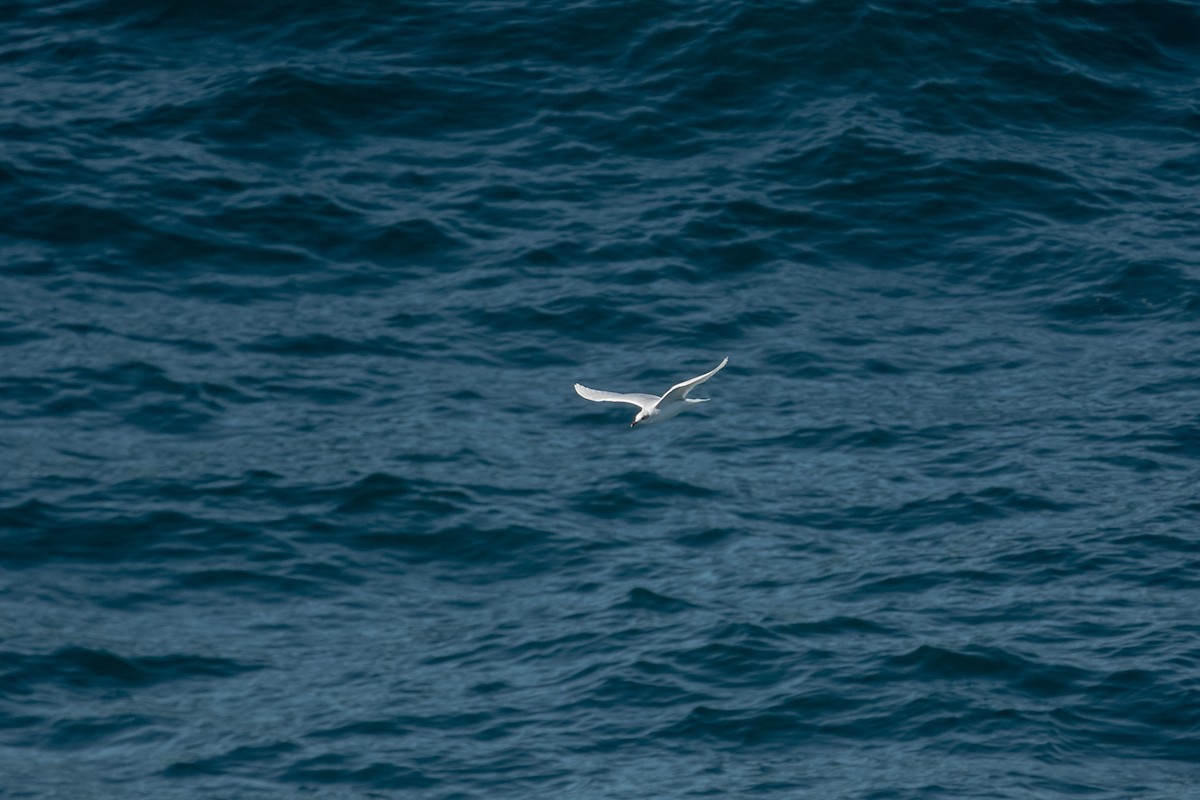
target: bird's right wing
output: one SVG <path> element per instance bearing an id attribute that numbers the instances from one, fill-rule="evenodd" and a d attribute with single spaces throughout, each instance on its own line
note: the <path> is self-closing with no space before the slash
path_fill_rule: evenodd
<path id="1" fill-rule="evenodd" d="M 597 402 L 609 402 L 630 404 L 643 408 L 648 408 L 658 402 L 659 398 L 653 395 L 637 393 L 621 393 L 598 390 L 589 388 L 577 383 L 574 387 L 576 392 L 585 399 Z"/>
<path id="2" fill-rule="evenodd" d="M 708 380 L 725 366 L 728 362 L 728 357 L 725 357 L 719 365 L 711 371 L 704 374 L 679 383 L 675 385 L 664 394 L 661 402 L 665 403 L 684 400 L 691 389 Z"/>

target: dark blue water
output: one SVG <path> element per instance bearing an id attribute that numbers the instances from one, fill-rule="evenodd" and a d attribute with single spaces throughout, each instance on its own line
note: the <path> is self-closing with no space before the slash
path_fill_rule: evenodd
<path id="1" fill-rule="evenodd" d="M 0 797 L 170 798 L 1186 798 L 1200 794 L 1200 5 L 1177 2 L 662 2 L 261 3 L 75 0 L 0 3 Z M 713 401 L 663 425 L 628 429 L 632 408 L 584 402 L 571 384 L 656 393 L 728 356 L 731 364 L 702 388 Z"/>

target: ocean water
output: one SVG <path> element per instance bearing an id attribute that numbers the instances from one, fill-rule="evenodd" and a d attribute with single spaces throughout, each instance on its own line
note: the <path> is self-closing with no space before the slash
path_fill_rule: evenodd
<path id="1" fill-rule="evenodd" d="M 911 1 L 236 3 L 171 0 L 0 2 L 0 798 L 128 798 L 1180 798 L 1200 797 L 1200 9 L 1192 2 Z M 632 408 L 582 401 L 571 384 L 657 393 L 727 357 L 731 364 L 701 388 L 712 401 L 662 425 L 629 429 Z"/>

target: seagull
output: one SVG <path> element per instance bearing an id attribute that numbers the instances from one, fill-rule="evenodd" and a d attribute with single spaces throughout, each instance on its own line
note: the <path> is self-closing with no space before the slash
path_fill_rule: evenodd
<path id="1" fill-rule="evenodd" d="M 709 398 L 698 399 L 688 398 L 688 393 L 698 385 L 708 380 L 729 363 L 726 356 L 717 367 L 706 373 L 676 384 L 660 397 L 654 395 L 637 393 L 621 393 L 597 390 L 576 383 L 574 387 L 576 392 L 585 399 L 597 402 L 625 403 L 638 406 L 639 410 L 631 424 L 631 428 L 643 422 L 648 424 L 667 420 L 677 415 L 691 404 L 707 402 Z"/>

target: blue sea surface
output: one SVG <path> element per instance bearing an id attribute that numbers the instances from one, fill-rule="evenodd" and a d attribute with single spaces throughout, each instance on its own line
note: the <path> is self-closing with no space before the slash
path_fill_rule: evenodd
<path id="1" fill-rule="evenodd" d="M 1200 798 L 1200 4 L 1165 0 L 602 2 L 233 3 L 174 0 L 0 1 L 0 794 L 0 798 L 693 798 Z M 657 394 L 729 356 L 729 365 L 696 392 L 713 400 L 663 424 L 630 429 L 633 407 L 585 402 L 571 386 Z"/>

